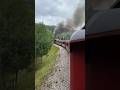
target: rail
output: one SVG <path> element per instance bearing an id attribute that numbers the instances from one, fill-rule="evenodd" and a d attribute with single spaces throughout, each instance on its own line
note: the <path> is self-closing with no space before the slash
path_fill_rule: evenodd
<path id="1" fill-rule="evenodd" d="M 69 40 L 62 40 L 56 39 L 55 38 L 54 43 L 66 49 L 68 53 L 70 51 L 69 44 Z"/>

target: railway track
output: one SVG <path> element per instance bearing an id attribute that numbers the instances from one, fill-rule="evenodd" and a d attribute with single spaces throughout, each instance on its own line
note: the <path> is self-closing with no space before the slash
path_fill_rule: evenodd
<path id="1" fill-rule="evenodd" d="M 66 49 L 67 52 L 70 52 L 69 44 L 69 40 L 62 40 L 56 39 L 55 38 L 54 43 Z"/>

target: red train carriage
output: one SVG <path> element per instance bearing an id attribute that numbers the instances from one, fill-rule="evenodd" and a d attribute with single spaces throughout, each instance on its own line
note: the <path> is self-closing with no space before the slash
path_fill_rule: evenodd
<path id="1" fill-rule="evenodd" d="M 85 63 L 85 47 L 84 49 L 85 45 L 85 30 L 79 30 L 74 33 L 73 34 L 71 37 L 70 46 L 70 72 L 71 70 L 70 74 L 71 72 L 70 77 L 71 77 L 70 80 L 70 90 L 85 90 L 85 66 L 86 68 Z"/>
<path id="2" fill-rule="evenodd" d="M 75 34 L 71 37 L 74 37 L 74 35 L 77 39 L 78 40 L 75 39 L 71 40 L 70 45 L 70 51 L 71 71 L 71 90 L 120 90 L 120 55 L 119 50 L 120 52 L 120 46 L 119 42 L 120 38 L 120 8 L 114 8 L 112 9 L 106 10 L 98 12 L 91 12 L 94 14 L 89 15 L 88 18 L 85 28 L 86 28 L 85 35 L 85 40 L 84 42 L 84 38 L 80 37 L 76 37 L 77 35 L 78 33 Z M 115 3 L 116 6 L 118 7 L 119 6 Z M 116 7 L 113 5 L 112 5 L 112 6 Z"/>

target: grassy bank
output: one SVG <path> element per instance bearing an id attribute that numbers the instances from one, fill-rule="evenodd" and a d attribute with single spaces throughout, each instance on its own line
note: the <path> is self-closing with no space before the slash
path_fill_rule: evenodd
<path id="1" fill-rule="evenodd" d="M 53 45 L 47 55 L 43 56 L 42 59 L 42 64 L 39 66 L 38 66 L 35 76 L 35 86 L 36 90 L 38 90 L 39 89 L 41 85 L 44 80 L 44 79 L 51 71 L 55 63 L 56 59 L 58 55 L 59 48 Z"/>

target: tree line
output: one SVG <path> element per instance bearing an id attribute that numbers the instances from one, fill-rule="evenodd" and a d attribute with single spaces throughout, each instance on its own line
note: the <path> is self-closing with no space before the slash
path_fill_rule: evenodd
<path id="1" fill-rule="evenodd" d="M 52 32 L 50 25 L 49 27 L 43 24 L 44 23 L 38 23 L 40 24 L 35 24 L 35 51 L 36 59 L 38 57 L 42 57 L 44 55 L 48 53 L 48 51 L 53 43 L 53 30 Z"/>
<path id="2" fill-rule="evenodd" d="M 31 20 L 33 20 L 34 10 L 33 11 L 34 7 L 32 0 L 11 0 L 5 0 L 7 1 L 1 0 L 0 11 L 0 90 L 17 90 L 17 84 L 18 80 L 19 72 L 25 69 L 29 70 L 28 69 L 29 66 L 34 63 L 34 38 L 34 22 Z M 33 66 L 32 68 L 34 68 Z"/>

